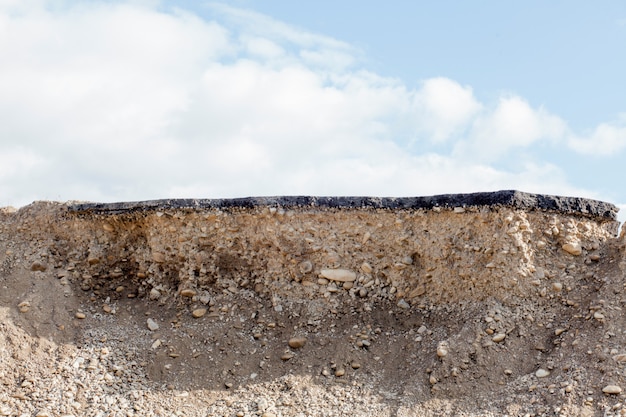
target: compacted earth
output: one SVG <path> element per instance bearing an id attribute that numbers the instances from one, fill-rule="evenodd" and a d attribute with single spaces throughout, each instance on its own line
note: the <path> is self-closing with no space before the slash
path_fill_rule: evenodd
<path id="1" fill-rule="evenodd" d="M 193 200 L 114 204 L 34 203 L 18 210 L 2 209 L 0 216 L 0 416 L 545 416 L 626 416 L 626 256 L 624 232 L 619 236 L 614 206 L 599 202 L 511 192 L 421 199 L 291 199 Z"/>

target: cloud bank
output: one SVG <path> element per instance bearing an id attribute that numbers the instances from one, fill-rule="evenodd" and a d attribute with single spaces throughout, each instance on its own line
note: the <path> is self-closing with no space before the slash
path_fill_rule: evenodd
<path id="1" fill-rule="evenodd" d="M 479 102 L 471 87 L 440 75 L 423 81 L 418 88 L 410 89 L 401 80 L 379 76 L 363 67 L 359 50 L 341 41 L 303 30 L 250 11 L 213 4 L 209 19 L 182 9 L 163 10 L 156 2 L 92 2 L 62 4 L 50 2 L 14 2 L 0 1 L 0 205 L 22 205 L 38 199 L 111 201 L 165 198 L 298 194 L 406 196 L 516 188 L 532 192 L 600 197 L 595 191 L 573 185 L 565 170 L 538 151 L 552 150 L 590 156 L 614 155 L 626 150 L 626 128 L 623 120 L 599 125 L 588 132 L 572 132 L 565 120 L 506 91 L 492 102 Z"/>

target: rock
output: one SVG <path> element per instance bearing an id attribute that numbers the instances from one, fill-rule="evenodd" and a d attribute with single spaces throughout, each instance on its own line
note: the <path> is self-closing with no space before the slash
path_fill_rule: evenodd
<path id="1" fill-rule="evenodd" d="M 448 355 L 449 351 L 448 350 L 447 344 L 441 343 L 440 343 L 437 348 L 437 350 L 436 352 L 438 357 L 443 358 Z"/>
<path id="2" fill-rule="evenodd" d="M 199 309 L 195 309 L 192 311 L 192 315 L 194 318 L 198 318 L 202 317 L 206 314 L 207 310 L 206 308 L 197 308 Z"/>
<path id="3" fill-rule="evenodd" d="M 159 326 L 156 321 L 155 322 L 152 318 L 148 318 L 147 321 L 147 326 L 149 330 L 154 331 L 158 330 L 159 328 Z"/>
<path id="4" fill-rule="evenodd" d="M 31 271 L 37 271 L 44 272 L 47 268 L 47 266 L 43 263 L 39 261 L 36 261 L 31 264 Z"/>
<path id="5" fill-rule="evenodd" d="M 622 388 L 620 386 L 614 385 L 607 385 L 602 389 L 603 393 L 607 394 L 611 394 L 616 395 L 621 393 L 622 392 Z"/>
<path id="6" fill-rule="evenodd" d="M 335 376 L 337 377 L 341 377 L 345 375 L 345 369 L 341 368 L 340 368 L 335 371 Z"/>
<path id="7" fill-rule="evenodd" d="M 540 368 L 535 373 L 536 377 L 541 378 L 542 378 L 546 377 L 550 375 L 550 371 Z"/>
<path id="8" fill-rule="evenodd" d="M 594 319 L 598 320 L 600 321 L 605 319 L 605 318 L 604 314 L 598 311 L 595 311 L 593 315 Z"/>
<path id="9" fill-rule="evenodd" d="M 571 254 L 575 256 L 578 256 L 582 254 L 582 248 L 580 244 L 581 243 L 576 242 L 574 243 L 565 243 L 562 247 L 562 249 Z"/>
<path id="10" fill-rule="evenodd" d="M 497 333 L 492 337 L 492 341 L 498 343 L 502 342 L 506 338 L 506 334 L 504 333 Z"/>
<path id="11" fill-rule="evenodd" d="M 295 356 L 294 354 L 290 352 L 286 352 L 281 356 L 281 360 L 286 361 L 288 361 L 289 360 Z"/>
<path id="12" fill-rule="evenodd" d="M 323 269 L 319 272 L 322 277 L 330 280 L 342 282 L 355 281 L 357 276 L 355 272 L 345 269 Z"/>
<path id="13" fill-rule="evenodd" d="M 363 262 L 360 267 L 361 271 L 366 274 L 370 274 L 371 273 L 373 269 L 371 265 L 367 262 Z"/>
<path id="14" fill-rule="evenodd" d="M 404 299 L 400 299 L 398 303 L 397 304 L 398 307 L 404 309 L 409 309 L 410 307 L 410 306 Z"/>
<path id="15" fill-rule="evenodd" d="M 552 285 L 553 290 L 556 292 L 560 292 L 562 290 L 563 286 L 563 284 L 559 282 L 554 282 Z"/>
<path id="16" fill-rule="evenodd" d="M 77 312 L 75 315 L 76 318 L 79 319 L 85 319 L 86 317 L 85 313 L 81 312 Z"/>
<path id="17" fill-rule="evenodd" d="M 165 261 L 165 256 L 163 253 L 159 252 L 153 252 L 152 255 L 152 259 L 157 263 L 164 263 Z"/>
<path id="18" fill-rule="evenodd" d="M 288 341 L 288 345 L 292 348 L 297 349 L 301 348 L 306 344 L 307 340 L 307 338 L 303 337 L 293 337 Z"/>
<path id="19" fill-rule="evenodd" d="M 352 368 L 355 369 L 355 370 L 360 368 L 361 366 L 361 364 L 357 362 L 352 362 L 351 365 Z"/>
<path id="20" fill-rule="evenodd" d="M 153 288 L 150 291 L 149 295 L 149 299 L 152 300 L 157 300 L 160 298 L 161 294 L 157 289 Z"/>
<path id="21" fill-rule="evenodd" d="M 192 298 L 193 297 L 196 295 L 196 291 L 192 289 L 184 289 L 180 291 L 180 295 L 184 297 Z"/>
<path id="22" fill-rule="evenodd" d="M 28 301 L 24 301 L 18 304 L 18 308 L 21 313 L 25 313 L 29 311 L 31 306 L 29 302 Z"/>

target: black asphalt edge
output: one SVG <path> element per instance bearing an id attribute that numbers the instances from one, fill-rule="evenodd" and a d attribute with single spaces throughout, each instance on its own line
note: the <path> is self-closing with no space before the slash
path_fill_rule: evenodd
<path id="1" fill-rule="evenodd" d="M 485 206 L 503 206 L 531 210 L 553 211 L 568 214 L 581 215 L 606 221 L 616 221 L 619 208 L 613 204 L 592 199 L 527 193 L 513 190 L 503 190 L 503 191 L 460 194 L 448 194 L 420 197 L 331 197 L 297 196 L 252 197 L 225 199 L 167 199 L 132 202 L 100 203 L 87 203 L 69 204 L 68 209 L 69 213 L 84 214 L 118 214 L 134 212 L 145 212 L 178 209 L 192 209 L 190 210 L 239 208 L 250 209 L 260 207 L 307 208 L 333 208 L 346 209 L 367 208 L 401 210 L 430 209 L 437 207 L 446 208 Z"/>

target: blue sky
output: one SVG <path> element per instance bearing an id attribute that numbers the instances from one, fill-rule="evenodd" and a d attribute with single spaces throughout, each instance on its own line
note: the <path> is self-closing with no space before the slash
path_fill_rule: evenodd
<path id="1" fill-rule="evenodd" d="M 626 3 L 620 1 L 486 2 L 325 1 L 310 2 L 242 0 L 219 2 L 130 0 L 126 1 L 0 0 L 0 205 L 19 206 L 39 199 L 109 201 L 180 197 L 225 197 L 286 194 L 403 196 L 504 189 L 599 198 L 624 206 L 620 218 L 626 214 L 626 189 L 622 182 L 626 152 Z"/>

